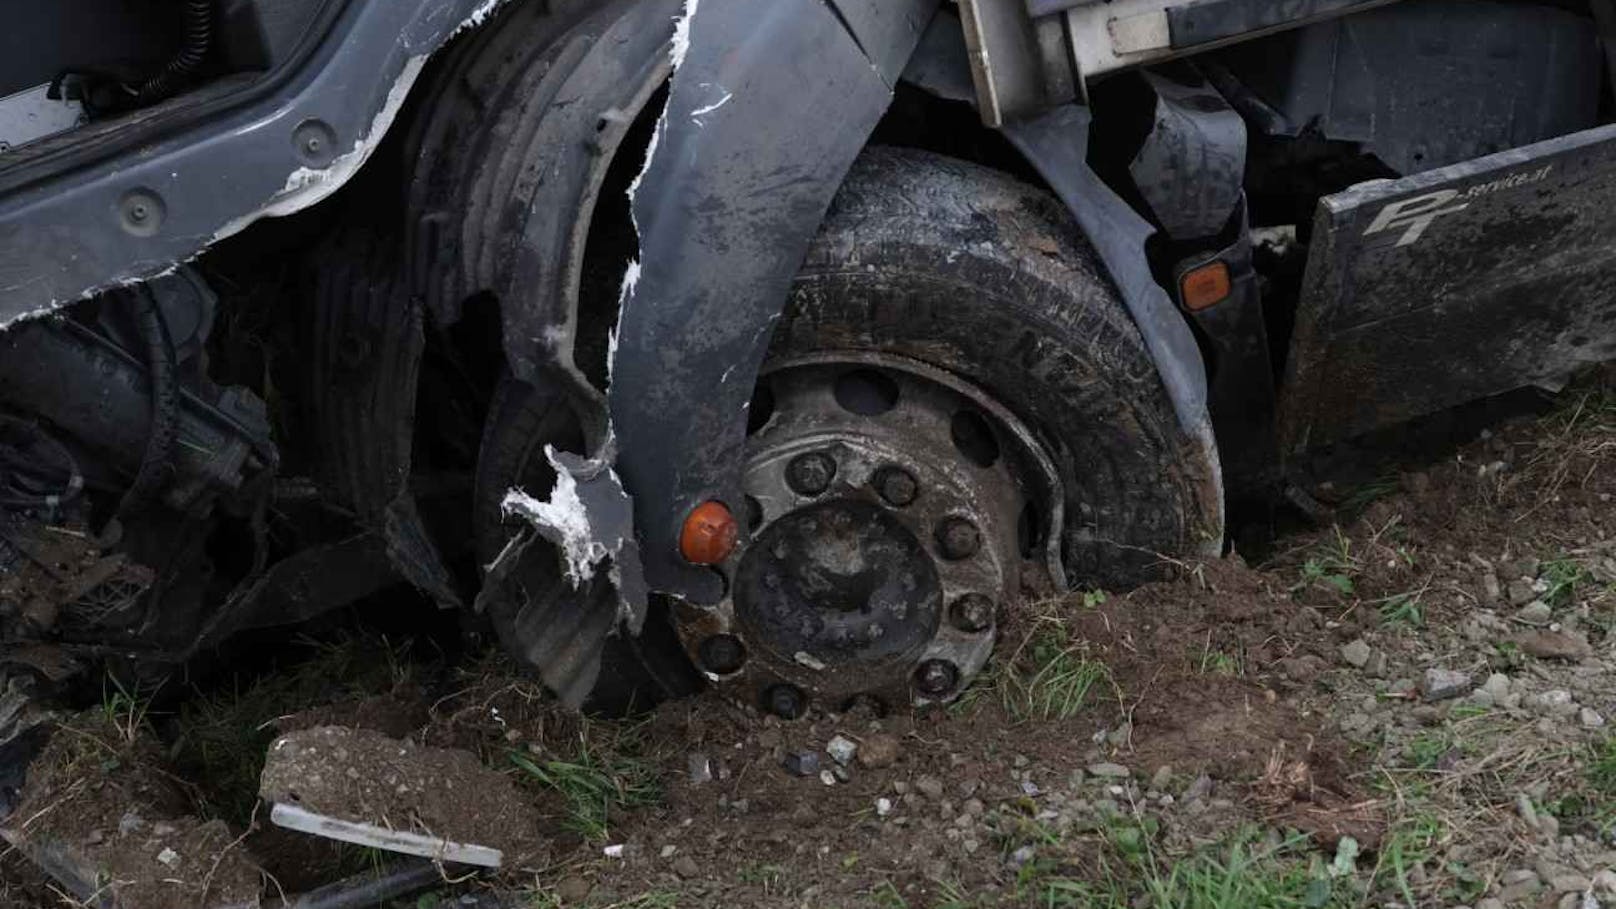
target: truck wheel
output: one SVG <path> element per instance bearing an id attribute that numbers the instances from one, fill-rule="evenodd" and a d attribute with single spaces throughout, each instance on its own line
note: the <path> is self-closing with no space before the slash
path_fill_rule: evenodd
<path id="1" fill-rule="evenodd" d="M 802 269 L 754 397 L 744 481 L 752 535 L 735 561 L 727 596 L 715 609 L 682 608 L 677 624 L 687 652 L 708 677 L 776 713 L 795 715 L 810 700 L 834 707 L 863 694 L 888 703 L 948 699 L 988 658 L 999 606 L 1012 597 L 1057 587 L 1123 587 L 1147 580 L 1170 559 L 1216 544 L 1214 467 L 1193 454 L 1141 337 L 1064 208 L 1043 191 L 982 167 L 912 150 L 873 148 L 865 152 L 842 188 Z"/>
<path id="2" fill-rule="evenodd" d="M 727 566 L 728 595 L 716 606 L 672 609 L 673 649 L 734 696 L 790 718 L 815 702 L 835 709 L 862 697 L 889 704 L 947 700 L 962 690 L 991 653 L 1000 606 L 1013 597 L 1068 587 L 1124 587 L 1149 579 L 1169 560 L 1217 544 L 1215 465 L 1204 463 L 1183 433 L 1143 341 L 1066 211 L 1045 192 L 979 166 L 911 150 L 871 148 L 846 180 L 798 277 L 751 404 L 744 482 L 750 535 Z M 490 418 L 478 480 L 479 546 L 486 555 L 504 544 L 496 500 L 515 481 L 532 490 L 551 487 L 541 442 L 578 441 L 555 396 L 523 386 L 502 392 Z M 612 639 L 601 678 L 608 703 L 678 692 L 664 647 Z"/>

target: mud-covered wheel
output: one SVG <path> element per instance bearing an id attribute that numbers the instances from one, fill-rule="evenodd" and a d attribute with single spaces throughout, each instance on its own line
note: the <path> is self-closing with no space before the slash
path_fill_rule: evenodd
<path id="1" fill-rule="evenodd" d="M 778 714 L 795 715 L 810 701 L 832 706 L 866 694 L 888 703 L 945 700 L 958 692 L 989 656 L 1000 606 L 1014 596 L 1061 586 L 1125 586 L 1147 579 L 1168 558 L 1203 549 L 1216 530 L 1214 467 L 1196 459 L 1139 334 L 1067 213 L 1047 193 L 982 167 L 915 151 L 875 148 L 866 152 L 841 190 L 796 282 L 753 400 L 744 483 L 752 534 L 729 565 L 729 592 L 717 608 L 682 607 L 677 624 L 687 652 L 709 679 Z"/>

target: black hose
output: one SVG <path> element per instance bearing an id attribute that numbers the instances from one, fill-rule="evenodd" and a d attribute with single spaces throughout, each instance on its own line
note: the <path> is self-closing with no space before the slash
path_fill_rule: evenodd
<path id="1" fill-rule="evenodd" d="M 213 0 L 186 0 L 184 15 L 184 34 L 181 49 L 162 69 L 135 90 L 135 101 L 141 105 L 150 104 L 170 96 L 196 73 L 204 61 L 212 43 L 213 31 Z"/>
<path id="2" fill-rule="evenodd" d="M 164 483 L 176 439 L 180 413 L 176 357 L 171 337 L 162 310 L 149 290 L 141 288 L 134 292 L 136 324 L 145 348 L 152 409 L 148 439 L 136 477 L 121 499 L 116 513 L 122 516 L 144 508 Z"/>

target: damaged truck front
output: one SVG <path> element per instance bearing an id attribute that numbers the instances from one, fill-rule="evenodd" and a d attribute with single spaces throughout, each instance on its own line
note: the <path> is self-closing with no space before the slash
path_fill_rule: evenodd
<path id="1" fill-rule="evenodd" d="M 568 704 L 620 708 L 707 687 L 786 719 L 864 699 L 893 707 L 949 701 L 987 664 L 1006 603 L 1067 588 L 1128 587 L 1183 559 L 1217 555 L 1231 526 L 1266 522 L 1310 450 L 1494 394 L 1562 383 L 1576 368 L 1613 357 L 1611 52 L 1616 14 L 1608 0 L 1194 0 L 610 0 L 296 0 L 152 4 L 94 0 L 98 31 L 56 5 L 22 13 L 0 112 L 0 784 L 15 787 L 52 704 L 104 666 L 149 681 L 204 663 L 242 633 L 388 597 L 430 602 L 493 636 Z"/>

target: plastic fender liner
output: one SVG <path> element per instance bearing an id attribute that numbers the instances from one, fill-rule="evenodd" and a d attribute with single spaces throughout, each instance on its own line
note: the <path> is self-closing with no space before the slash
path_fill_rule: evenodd
<path id="1" fill-rule="evenodd" d="M 619 447 L 618 469 L 635 498 L 647 581 L 654 588 L 708 603 L 720 595 L 722 579 L 683 560 L 677 543 L 683 518 L 698 504 L 715 499 L 744 515 L 738 485 L 747 411 L 755 379 L 794 277 L 837 189 L 892 99 L 893 86 L 938 5 L 937 0 L 782 0 L 761 4 L 744 0 L 688 0 L 673 46 L 675 75 L 645 168 L 631 192 L 642 257 L 626 276 L 608 399 Z"/>
<path id="2" fill-rule="evenodd" d="M 1086 162 L 1091 114 L 1086 108 L 1068 103 L 1032 119 L 1005 125 L 1003 132 L 1066 205 L 1100 257 L 1145 340 L 1186 435 L 1206 469 L 1202 487 L 1203 513 L 1208 518 L 1206 555 L 1215 556 L 1221 551 L 1224 519 L 1224 499 L 1219 456 L 1208 405 L 1207 369 L 1192 332 L 1165 290 L 1156 282 L 1146 256 L 1146 242 L 1155 230 L 1104 183 Z"/>

